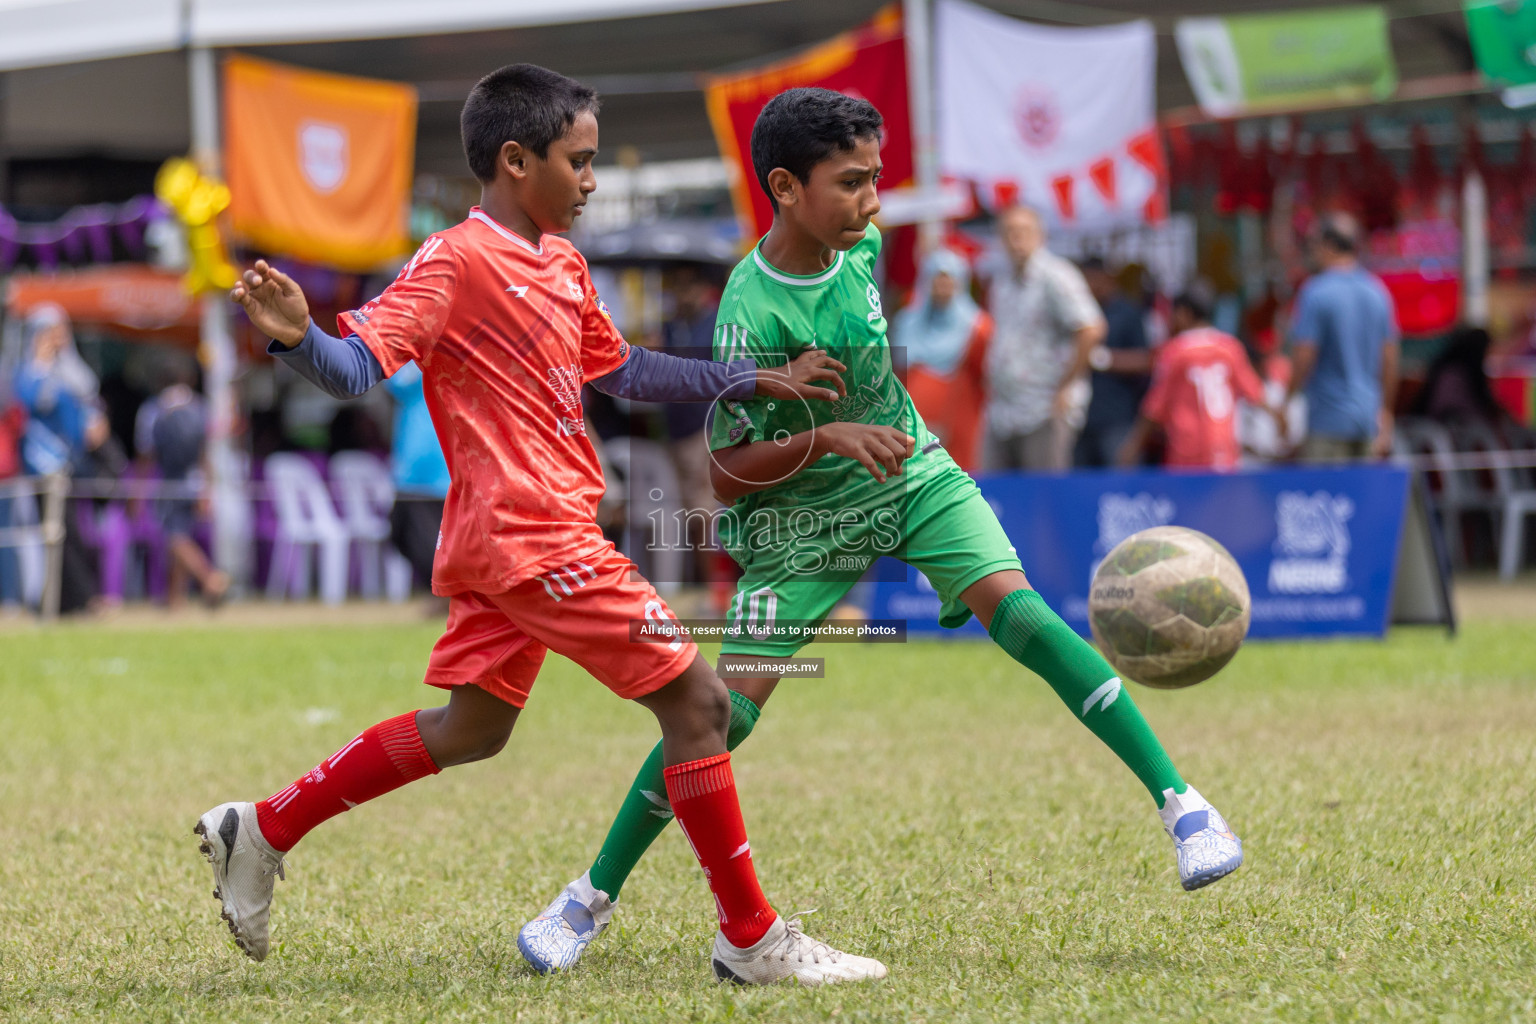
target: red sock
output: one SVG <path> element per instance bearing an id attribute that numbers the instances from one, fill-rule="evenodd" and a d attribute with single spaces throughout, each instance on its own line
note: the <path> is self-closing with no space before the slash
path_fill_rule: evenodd
<path id="1" fill-rule="evenodd" d="M 351 808 L 389 792 L 423 776 L 440 772 L 421 740 L 413 711 L 370 727 L 288 787 L 256 804 L 257 819 L 262 835 L 277 851 L 286 852 L 318 824 Z"/>
<path id="2" fill-rule="evenodd" d="M 754 868 L 731 769 L 729 752 L 663 769 L 667 792 L 676 820 L 689 841 L 716 899 L 720 928 L 730 942 L 739 948 L 749 947 L 762 938 L 777 916 L 762 892 Z"/>

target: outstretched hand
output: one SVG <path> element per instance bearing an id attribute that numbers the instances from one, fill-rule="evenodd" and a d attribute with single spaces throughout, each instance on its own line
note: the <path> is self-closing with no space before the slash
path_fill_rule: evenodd
<path id="1" fill-rule="evenodd" d="M 830 356 L 823 350 L 813 348 L 802 353 L 782 369 L 758 369 L 756 394 L 782 398 L 797 398 L 806 400 L 835 401 L 847 395 L 846 387 L 840 374 L 847 371 L 846 366 Z M 817 382 L 831 383 L 832 388 L 820 386 Z"/>
<path id="2" fill-rule="evenodd" d="M 300 287 L 288 276 L 259 259 L 251 269 L 246 270 L 230 293 L 231 300 L 240 304 L 255 327 L 264 334 L 289 348 L 297 346 L 304 338 L 309 326 L 309 313 L 306 300 Z"/>

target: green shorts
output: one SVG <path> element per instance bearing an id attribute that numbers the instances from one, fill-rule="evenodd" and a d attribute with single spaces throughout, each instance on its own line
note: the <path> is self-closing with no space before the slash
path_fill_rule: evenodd
<path id="1" fill-rule="evenodd" d="M 963 626 L 972 613 L 958 598 L 965 589 L 994 572 L 1023 569 L 1013 546 L 974 481 L 942 449 L 921 457 L 936 460 L 914 473 L 885 529 L 872 531 L 890 539 L 878 552 L 900 559 L 923 573 L 942 601 L 940 624 L 947 628 Z M 788 657 L 815 638 L 811 629 L 823 623 L 859 579 L 844 563 L 831 566 L 828 571 L 797 571 L 793 557 L 775 558 L 758 549 L 746 560 L 736 557 L 746 568 L 727 613 L 731 637 L 722 643 L 722 654 Z M 862 558 L 866 567 L 871 555 L 832 555 L 832 560 Z"/>

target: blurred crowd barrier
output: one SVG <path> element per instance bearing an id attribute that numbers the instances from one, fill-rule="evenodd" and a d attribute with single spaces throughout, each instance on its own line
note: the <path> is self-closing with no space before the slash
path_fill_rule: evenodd
<path id="1" fill-rule="evenodd" d="M 245 485 L 244 567 L 237 567 L 237 592 L 276 601 L 316 599 L 334 605 L 349 598 L 401 602 L 430 583 L 399 550 L 393 522 L 404 504 L 433 505 L 433 498 L 396 492 L 385 458 L 372 452 L 344 451 L 336 453 L 282 452 L 269 456 L 250 471 Z M 121 477 L 15 476 L 0 482 L 0 598 L 13 609 L 28 608 L 46 619 L 57 618 L 67 565 L 65 536 L 73 531 L 87 554 L 99 603 L 167 600 L 170 563 L 165 513 L 169 506 L 205 506 L 208 497 L 202 476 L 168 481 L 138 470 Z M 1536 550 L 1526 539 L 1536 515 L 1536 450 L 1510 450 L 1488 429 L 1408 417 L 1398 424 L 1391 464 L 1417 473 L 1454 566 L 1492 564 L 1506 580 L 1515 577 Z M 602 446 L 608 488 L 598 517 L 615 544 L 670 593 L 685 583 L 715 583 L 731 574 L 713 534 L 719 507 L 697 507 L 696 497 L 684 495 L 666 443 L 622 437 Z M 192 535 L 206 550 L 213 550 L 211 519 L 199 515 Z M 1251 465 L 1235 475 L 1267 470 Z"/>
<path id="2" fill-rule="evenodd" d="M 1536 516 L 1536 449 L 1511 450 L 1490 425 L 1477 421 L 1448 423 L 1417 417 L 1399 420 L 1394 439 L 1394 458 L 1415 466 L 1423 475 L 1439 522 L 1445 533 L 1451 558 L 1458 567 L 1489 560 L 1496 562 L 1501 578 L 1513 579 L 1525 563 L 1527 522 Z"/>
<path id="3" fill-rule="evenodd" d="M 73 532 L 88 557 L 92 607 L 139 600 L 166 600 L 172 567 L 171 546 L 178 526 L 168 521 L 185 508 L 193 539 L 206 550 L 213 550 L 207 488 L 200 472 L 182 480 L 166 480 L 137 468 L 120 477 L 17 476 L 0 482 L 0 595 L 9 606 L 35 609 L 46 619 L 60 613 L 60 593 L 67 583 L 65 540 Z M 406 600 L 415 587 L 426 585 L 392 541 L 391 513 L 399 503 L 432 502 L 431 498 L 397 494 L 384 458 L 371 452 L 346 451 L 330 456 L 285 451 L 268 457 L 246 478 L 246 527 L 241 546 L 248 553 L 245 567 L 234 567 L 240 592 L 260 591 L 273 600 L 317 598 L 334 605 L 353 595 L 366 599 Z"/>

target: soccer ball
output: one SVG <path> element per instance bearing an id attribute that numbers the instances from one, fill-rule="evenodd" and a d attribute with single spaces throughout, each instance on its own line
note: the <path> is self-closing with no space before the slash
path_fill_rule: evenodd
<path id="1" fill-rule="evenodd" d="M 1233 658 L 1246 636 L 1250 621 L 1250 591 L 1239 565 L 1222 545 L 1203 533 L 1182 527 L 1162 526 L 1135 533 L 1112 549 L 1097 569 L 1090 588 L 1089 615 L 1093 636 L 1107 660 L 1121 675 L 1148 686 L 1169 689 L 1186 687 L 1208 679 Z"/>

